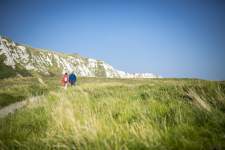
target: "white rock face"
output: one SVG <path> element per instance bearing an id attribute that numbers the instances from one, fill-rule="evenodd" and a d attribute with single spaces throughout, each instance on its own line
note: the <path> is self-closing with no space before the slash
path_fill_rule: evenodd
<path id="1" fill-rule="evenodd" d="M 158 78 L 161 76 L 154 75 L 150 73 L 133 73 L 133 74 L 122 71 L 115 69 L 110 65 L 103 61 L 99 61 L 94 59 L 78 56 L 72 55 L 66 55 L 62 53 L 54 52 L 47 51 L 42 49 L 35 49 L 25 46 L 16 44 L 12 41 L 5 38 L 0 37 L 0 56 L 3 55 L 5 56 L 4 64 L 11 67 L 15 69 L 17 65 L 23 66 L 26 70 L 30 70 L 45 74 L 47 75 L 51 73 L 60 74 L 65 72 L 69 73 L 74 71 L 78 76 L 95 77 L 119 78 Z"/>
<path id="2" fill-rule="evenodd" d="M 8 41 L 0 37 L 0 41 L 1 45 L 0 50 L 0 55 L 5 55 L 6 59 L 4 61 L 5 64 L 12 67 L 14 70 L 15 68 L 15 61 L 14 63 L 15 56 L 13 55 L 13 51 L 9 48 L 7 47 L 11 46 L 8 42 Z"/>

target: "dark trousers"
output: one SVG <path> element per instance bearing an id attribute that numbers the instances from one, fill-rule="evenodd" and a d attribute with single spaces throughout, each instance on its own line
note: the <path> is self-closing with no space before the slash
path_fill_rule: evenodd
<path id="1" fill-rule="evenodd" d="M 72 80 L 70 83 L 73 87 L 75 85 L 75 81 L 73 82 Z"/>

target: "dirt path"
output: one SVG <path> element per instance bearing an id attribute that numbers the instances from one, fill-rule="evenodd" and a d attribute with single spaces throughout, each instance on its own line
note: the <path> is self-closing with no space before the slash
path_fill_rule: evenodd
<path id="1" fill-rule="evenodd" d="M 25 100 L 23 101 L 17 102 L 4 107 L 0 109 L 0 118 L 2 118 L 6 116 L 11 113 L 14 113 L 16 110 L 21 108 L 27 104 L 27 101 Z"/>
<path id="2" fill-rule="evenodd" d="M 11 104 L 0 109 L 0 118 L 3 118 L 7 116 L 8 114 L 13 113 L 17 110 L 22 108 L 23 107 L 24 107 L 30 104 L 36 104 L 40 102 L 41 100 L 41 96 L 34 96 L 36 97 L 31 97 L 28 99 L 18 102 Z"/>
<path id="3" fill-rule="evenodd" d="M 13 113 L 17 110 L 23 108 L 21 107 L 25 107 L 25 106 L 34 104 L 35 105 L 41 102 L 42 102 L 43 97 L 42 97 L 43 95 L 39 96 L 30 97 L 27 99 L 22 101 L 16 102 L 7 106 L 6 106 L 2 108 L 0 108 L 0 118 L 3 118 L 7 116 L 8 114 Z M 56 92 L 52 92 L 53 95 Z"/>

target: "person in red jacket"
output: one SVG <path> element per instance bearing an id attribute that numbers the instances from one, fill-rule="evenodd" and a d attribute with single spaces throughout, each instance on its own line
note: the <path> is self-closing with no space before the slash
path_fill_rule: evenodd
<path id="1" fill-rule="evenodd" d="M 62 84 L 64 87 L 64 89 L 67 89 L 68 81 L 68 77 L 67 73 L 65 73 L 62 79 Z"/>

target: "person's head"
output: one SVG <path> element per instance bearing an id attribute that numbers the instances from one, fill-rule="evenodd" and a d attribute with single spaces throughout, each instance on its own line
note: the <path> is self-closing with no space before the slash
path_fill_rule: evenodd
<path id="1" fill-rule="evenodd" d="M 67 73 L 64 74 L 67 75 Z"/>

